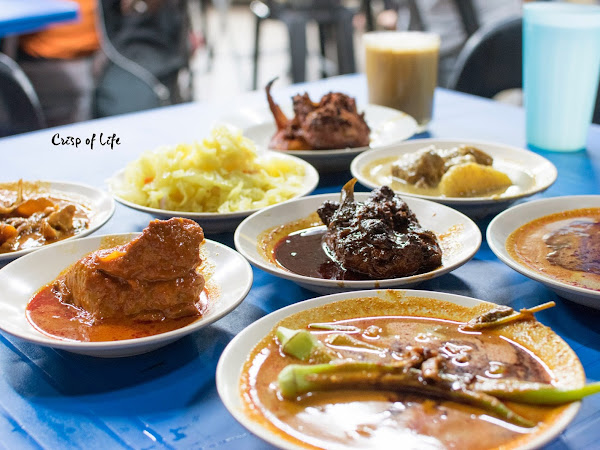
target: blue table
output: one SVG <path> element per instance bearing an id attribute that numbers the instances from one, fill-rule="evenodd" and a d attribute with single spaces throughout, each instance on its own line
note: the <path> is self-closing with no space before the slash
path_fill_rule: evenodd
<path id="1" fill-rule="evenodd" d="M 0 37 L 10 35 L 27 33 L 36 31 L 45 27 L 51 24 L 73 20 L 77 18 L 79 7 L 77 3 L 73 1 L 51 0 L 0 0 Z"/>
<path id="2" fill-rule="evenodd" d="M 145 355 L 119 360 L 95 359 L 31 345 L 0 333 L 0 448 L 44 448 L 61 449 L 69 447 L 105 448 L 188 448 L 261 449 L 270 447 L 249 433 L 232 418 L 221 403 L 215 388 L 214 372 L 219 356 L 232 337 L 247 325 L 269 312 L 315 295 L 289 282 L 255 269 L 253 287 L 245 301 L 229 315 L 212 325 L 167 347 Z M 198 103 L 165 108 L 0 139 L 0 182 L 22 178 L 78 181 L 101 187 L 104 180 L 144 150 L 205 136 L 216 119 L 232 108 L 265 106 L 263 93 L 251 93 L 214 104 Z M 422 284 L 418 288 L 456 293 L 516 307 L 529 306 L 554 299 L 558 306 L 537 315 L 542 322 L 550 326 L 569 343 L 581 359 L 590 382 L 600 380 L 600 312 L 564 301 L 540 284 L 526 278 L 501 263 L 484 243 L 474 259 L 454 272 Z M 519 146 L 525 145 L 523 109 L 445 90 L 436 92 L 434 120 L 427 135 L 434 137 L 488 140 Z M 544 153 L 559 169 L 558 179 L 552 187 L 535 198 L 563 195 L 600 193 L 600 126 L 592 126 L 589 137 L 588 150 L 570 154 Z M 551 450 L 600 448 L 600 395 L 585 400 L 578 416 L 560 437 L 546 447 Z M 314 98 L 330 90 L 346 91 L 364 102 L 366 98 L 366 82 L 361 75 L 353 75 L 282 89 L 281 96 L 306 89 Z M 141 230 L 152 217 L 118 205 L 115 216 L 100 230 L 101 234 Z M 114 148 L 52 145 L 52 136 L 56 135 L 88 138 L 92 133 L 116 134 L 122 142 Z M 350 173 L 322 176 L 317 193 L 338 191 Z M 232 246 L 232 233 L 207 236 Z M 479 223 L 482 233 L 487 226 L 489 219 Z"/>

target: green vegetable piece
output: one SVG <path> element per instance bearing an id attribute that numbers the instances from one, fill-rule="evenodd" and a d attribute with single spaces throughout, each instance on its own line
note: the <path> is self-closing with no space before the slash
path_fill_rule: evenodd
<path id="1" fill-rule="evenodd" d="M 499 380 L 481 379 L 475 384 L 474 389 L 479 392 L 484 392 L 498 398 L 515 402 L 538 405 L 559 405 L 575 401 L 579 401 L 590 395 L 600 393 L 600 382 L 590 383 L 580 388 L 568 389 L 559 388 L 548 384 L 523 381 L 512 379 Z"/>
<path id="2" fill-rule="evenodd" d="M 421 371 L 417 369 L 405 370 L 401 364 L 378 364 L 367 362 L 342 361 L 327 364 L 309 365 L 288 365 L 279 374 L 278 381 L 280 394 L 286 399 L 293 399 L 310 392 L 349 389 L 387 390 L 399 392 L 410 392 L 433 396 L 479 407 L 487 413 L 522 427 L 532 427 L 536 424 L 511 410 L 498 399 L 485 393 L 470 390 L 463 386 L 450 383 L 436 384 L 429 384 L 423 381 Z"/>
<path id="3" fill-rule="evenodd" d="M 303 361 L 308 361 L 322 363 L 328 362 L 337 356 L 331 351 L 311 333 L 306 330 L 294 330 L 283 327 L 277 327 L 276 336 L 280 343 L 281 350 L 286 354 L 297 358 Z"/>

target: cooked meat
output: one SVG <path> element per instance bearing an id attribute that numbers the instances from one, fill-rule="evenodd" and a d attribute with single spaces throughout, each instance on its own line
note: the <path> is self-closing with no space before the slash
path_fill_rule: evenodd
<path id="1" fill-rule="evenodd" d="M 444 159 L 433 149 L 429 148 L 418 152 L 414 158 L 407 158 L 392 165 L 392 175 L 418 187 L 430 187 L 437 186 L 446 170 Z"/>
<path id="2" fill-rule="evenodd" d="M 403 158 L 392 165 L 391 171 L 393 176 L 421 188 L 434 187 L 438 185 L 443 175 L 453 166 L 473 162 L 483 165 L 490 166 L 493 164 L 493 158 L 484 152 L 474 147 L 464 146 L 447 149 L 437 149 L 433 146 L 426 147 L 414 153 L 408 154 Z"/>
<path id="3" fill-rule="evenodd" d="M 50 214 L 47 219 L 48 223 L 53 229 L 58 230 L 67 231 L 73 229 L 73 219 L 76 212 L 76 208 L 74 204 L 70 204 L 58 210 L 51 213 Z"/>
<path id="4" fill-rule="evenodd" d="M 420 226 L 415 216 L 404 201 L 394 194 L 389 187 L 383 186 L 373 191 L 367 201 L 363 203 L 355 202 L 353 188 L 357 180 L 353 179 L 343 187 L 341 203 L 327 201 L 318 211 L 320 218 L 327 227 L 327 232 L 324 239 L 326 245 L 339 264 L 346 269 L 366 274 L 375 280 L 408 276 L 429 271 L 442 265 L 442 253 L 434 233 L 424 229 Z"/>
<path id="5" fill-rule="evenodd" d="M 192 220 L 180 218 L 174 218 L 167 221 L 153 220 L 138 238 L 122 246 L 109 250 L 99 251 L 96 260 L 97 268 L 107 274 L 120 278 L 152 281 L 169 280 L 186 276 L 190 270 L 200 264 L 199 248 L 204 238 L 202 228 Z"/>
<path id="6" fill-rule="evenodd" d="M 96 320 L 127 317 L 143 321 L 161 320 L 198 314 L 197 303 L 204 286 L 204 277 L 196 270 L 201 263 L 199 248 L 203 238 L 202 228 L 190 219 L 173 218 L 167 221 L 153 220 L 139 237 L 127 244 L 110 249 L 99 250 L 88 255 L 74 265 L 54 284 L 54 288 L 60 295 L 63 301 L 84 309 Z"/>
<path id="7" fill-rule="evenodd" d="M 547 255 L 548 261 L 554 265 L 558 265 L 570 270 L 592 273 L 600 275 L 600 222 L 578 220 L 544 237 L 544 241 L 553 251 Z"/>
<path id="8" fill-rule="evenodd" d="M 368 146 L 370 130 L 364 119 L 364 113 L 359 115 L 354 99 L 342 93 L 329 93 L 322 97 L 318 104 L 313 102 L 307 94 L 293 96 L 294 116 L 290 121 L 271 97 L 270 90 L 273 80 L 266 87 L 267 98 L 277 126 L 277 131 L 271 140 L 270 147 L 282 150 L 353 148 L 357 147 Z"/>
<path id="9" fill-rule="evenodd" d="M 35 183 L 27 183 L 20 180 L 15 186 L 0 188 L 0 254 L 37 247 L 73 236 L 88 227 L 89 221 L 86 206 L 76 201 L 42 192 L 38 192 Z"/>

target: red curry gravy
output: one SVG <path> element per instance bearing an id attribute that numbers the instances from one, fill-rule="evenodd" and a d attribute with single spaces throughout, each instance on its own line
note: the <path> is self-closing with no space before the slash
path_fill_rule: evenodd
<path id="1" fill-rule="evenodd" d="M 512 410 L 539 424 L 533 428 L 522 428 L 505 422 L 474 407 L 415 394 L 384 391 L 345 390 L 326 392 L 314 392 L 294 400 L 285 400 L 278 395 L 276 380 L 280 371 L 289 364 L 299 364 L 298 360 L 281 352 L 273 331 L 255 347 L 245 363 L 240 384 L 241 393 L 248 415 L 274 433 L 287 440 L 306 448 L 459 448 L 463 449 L 514 448 L 543 431 L 557 416 L 563 408 L 537 407 L 505 402 Z M 453 361 L 456 373 L 467 372 L 491 378 L 509 377 L 548 383 L 556 381 L 548 366 L 532 352 L 507 337 L 495 332 L 464 332 L 459 329 L 459 322 L 420 317 L 383 315 L 329 322 L 356 327 L 353 337 L 366 343 L 389 349 L 393 346 L 421 345 L 449 342 L 448 349 L 457 355 Z M 336 350 L 341 357 L 362 360 L 388 362 L 394 360 L 394 351 L 386 353 L 353 347 L 332 346 L 326 337 L 340 331 L 324 331 L 294 326 L 318 321 L 323 312 L 334 317 L 352 308 L 342 301 L 296 314 L 281 324 L 287 327 L 308 329 L 320 340 Z M 365 303 L 356 307 L 374 314 L 384 313 L 376 299 L 359 299 Z M 440 308 L 443 317 L 450 307 L 438 305 L 433 299 L 417 299 L 418 301 L 429 300 Z"/>
<path id="2" fill-rule="evenodd" d="M 600 208 L 586 208 L 561 212 L 539 218 L 524 225 L 513 232 L 508 238 L 506 244 L 507 251 L 514 259 L 535 271 L 557 280 L 568 284 L 589 289 L 600 291 L 600 260 L 598 256 L 600 252 Z"/>
<path id="3" fill-rule="evenodd" d="M 109 319 L 104 319 L 100 321 L 93 321 L 88 313 L 83 309 L 61 302 L 60 295 L 55 292 L 50 284 L 39 291 L 30 301 L 26 309 L 26 315 L 28 320 L 36 329 L 44 334 L 58 339 L 88 342 L 113 341 L 139 338 L 168 332 L 188 325 L 198 320 L 206 309 L 208 304 L 208 294 L 205 288 L 196 305 L 200 314 L 193 316 L 189 316 L 176 319 L 167 319 L 149 322 L 133 321 L 129 318 Z"/>

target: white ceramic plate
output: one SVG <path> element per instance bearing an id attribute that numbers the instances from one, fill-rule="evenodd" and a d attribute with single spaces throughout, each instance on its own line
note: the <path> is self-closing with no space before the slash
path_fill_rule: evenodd
<path id="1" fill-rule="evenodd" d="M 381 290 L 334 294 L 311 299 L 282 308 L 260 319 L 247 327 L 230 342 L 222 354 L 216 369 L 216 383 L 218 392 L 225 406 L 235 419 L 255 435 L 280 448 L 291 449 L 299 449 L 306 448 L 294 444 L 282 438 L 263 425 L 249 417 L 244 408 L 244 404 L 240 394 L 239 385 L 240 376 L 246 359 L 256 344 L 266 336 L 279 321 L 295 313 L 326 304 L 351 298 L 370 297 L 386 297 L 386 291 Z M 575 402 L 569 406 L 550 428 L 519 449 L 537 448 L 551 441 L 568 425 L 578 412 L 581 402 Z M 475 306 L 482 301 L 467 297 L 439 292 L 412 290 L 400 291 L 408 296 L 438 299 L 469 307 Z"/>
<path id="2" fill-rule="evenodd" d="M 185 212 L 152 208 L 139 205 L 124 199 L 115 194 L 115 189 L 124 182 L 124 168 L 115 174 L 111 179 L 107 180 L 108 185 L 116 200 L 129 207 L 161 218 L 182 217 L 198 221 L 202 226 L 205 233 L 216 233 L 233 231 L 242 220 L 258 210 L 256 209 L 227 213 Z M 302 190 L 293 198 L 301 197 L 309 194 L 317 187 L 319 180 L 319 175 L 315 168 L 301 159 L 293 156 L 270 151 L 268 153 L 269 157 L 290 159 L 305 167 L 305 173 Z"/>
<path id="3" fill-rule="evenodd" d="M 258 248 L 259 237 L 264 231 L 276 226 L 304 218 L 317 210 L 325 200 L 339 200 L 341 194 L 335 193 L 307 197 L 271 207 L 254 214 L 243 221 L 234 233 L 234 240 L 237 250 L 255 266 L 276 276 L 291 280 L 303 287 L 321 294 L 354 290 L 412 286 L 452 271 L 465 263 L 473 257 L 479 248 L 482 238 L 479 229 L 474 222 L 464 215 L 446 206 L 425 200 L 412 198 L 404 198 L 422 226 L 435 232 L 438 237 L 443 236 L 441 243 L 443 254 L 443 263 L 441 267 L 426 273 L 400 278 L 377 280 L 334 280 L 314 278 L 297 274 L 283 268 L 264 257 Z M 355 200 L 364 202 L 370 193 L 355 193 Z"/>
<path id="4" fill-rule="evenodd" d="M 105 236 L 97 236 L 57 244 L 26 256 L 9 264 L 0 271 L 0 330 L 27 341 L 44 346 L 97 357 L 124 357 L 148 352 L 166 345 L 212 323 L 230 312 L 244 299 L 251 287 L 253 278 L 252 269 L 246 260 L 236 252 L 228 247 L 206 239 L 202 251 L 207 257 L 210 275 L 206 282 L 209 289 L 209 308 L 201 318 L 186 326 L 169 332 L 141 338 L 107 342 L 84 342 L 60 340 L 44 335 L 33 327 L 27 319 L 25 311 L 30 298 L 41 288 L 51 282 L 65 269 L 85 255 L 99 248 Z M 138 232 L 112 236 L 132 239 Z"/>
<path id="5" fill-rule="evenodd" d="M 45 181 L 39 181 L 44 185 L 48 184 L 48 193 L 72 199 L 87 206 L 90 210 L 90 220 L 88 228 L 73 236 L 41 247 L 32 248 L 8 253 L 0 253 L 0 261 L 13 259 L 34 251 L 36 251 L 66 241 L 79 238 L 90 234 L 98 229 L 108 221 L 113 215 L 115 208 L 113 197 L 106 192 L 84 184 L 67 182 Z"/>
<path id="6" fill-rule="evenodd" d="M 533 270 L 518 262 L 510 255 L 506 248 L 506 240 L 511 233 L 523 225 L 541 217 L 564 211 L 585 208 L 600 208 L 600 195 L 585 195 L 583 196 L 570 196 L 556 197 L 534 201 L 512 207 L 495 217 L 489 225 L 487 231 L 487 241 L 494 254 L 503 262 L 516 271 L 534 280 L 542 283 L 554 291 L 560 296 L 577 303 L 600 309 L 600 291 L 575 286 L 565 283 Z"/>
<path id="7" fill-rule="evenodd" d="M 282 152 L 300 157 L 311 164 L 320 171 L 325 172 L 347 170 L 353 158 L 368 149 L 382 147 L 403 141 L 411 137 L 417 129 L 416 121 L 410 116 L 405 113 L 395 109 L 376 105 L 369 104 L 358 107 L 359 112 L 365 112 L 365 119 L 371 130 L 370 146 L 365 147 L 325 150 L 287 150 Z M 231 124 L 243 130 L 243 134 L 251 139 L 259 146 L 268 148 L 270 141 L 276 130 L 273 115 L 267 107 L 260 109 L 243 109 L 234 115 L 223 117 L 220 121 Z M 288 118 L 294 117 L 291 109 L 281 106 Z"/>
<path id="8" fill-rule="evenodd" d="M 473 197 L 463 198 L 422 195 L 403 191 L 401 186 L 393 185 L 394 190 L 402 195 L 417 197 L 432 200 L 455 208 L 471 217 L 480 218 L 503 210 L 516 200 L 544 191 L 553 184 L 557 177 L 557 169 L 551 162 L 539 155 L 528 150 L 498 143 L 475 141 L 464 139 L 417 139 L 397 145 L 371 151 L 363 154 L 354 159 L 351 165 L 351 171 L 361 184 L 370 188 L 374 188 L 383 184 L 392 185 L 392 179 L 391 174 L 384 177 L 378 183 L 366 175 L 366 169 L 376 161 L 392 157 L 400 157 L 408 153 L 412 153 L 427 146 L 433 145 L 437 148 L 445 149 L 467 144 L 479 148 L 494 158 L 493 167 L 506 173 L 514 183 L 502 196 Z"/>

